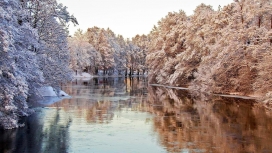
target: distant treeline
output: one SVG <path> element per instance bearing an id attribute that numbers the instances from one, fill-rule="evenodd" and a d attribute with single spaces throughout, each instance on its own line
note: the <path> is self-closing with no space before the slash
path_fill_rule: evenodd
<path id="1" fill-rule="evenodd" d="M 77 73 L 81 73 L 84 71 L 94 75 L 98 75 L 98 72 L 104 72 L 99 75 L 115 75 L 124 76 L 136 74 L 137 75 L 146 73 L 147 68 L 145 62 L 146 52 L 145 48 L 148 37 L 144 35 L 140 36 L 138 35 L 131 40 L 127 39 L 126 41 L 121 35 L 115 35 L 109 28 L 105 30 L 97 27 L 92 28 L 88 28 L 86 32 L 79 30 L 75 32 L 74 36 L 69 38 L 70 53 L 71 57 L 70 62 L 70 67 Z"/>

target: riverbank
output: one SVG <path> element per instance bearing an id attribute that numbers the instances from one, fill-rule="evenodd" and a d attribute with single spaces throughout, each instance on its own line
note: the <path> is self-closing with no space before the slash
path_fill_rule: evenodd
<path id="1" fill-rule="evenodd" d="M 267 109 L 272 111 L 272 101 L 271 94 L 267 94 L 264 96 L 259 95 L 261 94 L 254 94 L 246 95 L 246 96 L 241 94 L 237 92 L 236 93 L 224 94 L 212 93 L 207 95 L 212 96 L 218 96 L 222 97 L 235 98 L 249 100 L 255 100 L 254 106 L 255 105 L 259 107 L 263 107 Z M 171 86 L 167 85 L 157 84 L 148 84 L 151 86 L 157 87 L 161 87 L 171 89 L 184 90 L 188 90 L 190 93 L 190 88 L 182 87 Z M 197 95 L 201 94 L 202 97 L 203 95 L 202 93 L 198 93 Z M 198 92 L 194 90 L 193 92 L 195 93 Z M 205 95 L 204 96 L 205 98 Z"/>

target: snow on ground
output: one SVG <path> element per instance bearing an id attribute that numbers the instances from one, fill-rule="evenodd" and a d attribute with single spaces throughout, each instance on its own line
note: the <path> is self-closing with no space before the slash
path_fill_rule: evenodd
<path id="1" fill-rule="evenodd" d="M 45 105 L 49 105 L 59 101 L 65 98 L 70 98 L 70 96 L 66 93 L 64 91 L 60 90 L 58 94 L 57 92 L 53 87 L 49 86 L 44 86 L 46 87 L 42 87 L 38 89 L 39 94 L 44 98 L 38 100 L 39 103 Z"/>
<path id="2" fill-rule="evenodd" d="M 74 77 L 77 78 L 89 78 L 94 77 L 88 73 L 84 72 L 80 74 L 78 73 L 76 76 L 74 73 Z"/>
<path id="3" fill-rule="evenodd" d="M 42 87 L 38 89 L 39 94 L 44 97 L 56 97 L 60 96 L 61 97 L 65 97 L 69 96 L 68 94 L 61 90 L 60 90 L 58 94 L 57 92 L 53 87 L 49 86 L 44 86 L 46 87 Z"/>
<path id="4" fill-rule="evenodd" d="M 46 87 L 42 87 L 38 89 L 39 94 L 44 97 L 48 96 L 53 97 L 57 96 L 55 89 L 54 89 L 50 86 L 44 86 Z"/>

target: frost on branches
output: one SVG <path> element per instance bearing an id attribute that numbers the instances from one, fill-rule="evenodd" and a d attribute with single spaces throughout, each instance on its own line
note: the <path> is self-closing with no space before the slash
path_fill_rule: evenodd
<path id="1" fill-rule="evenodd" d="M 82 30 L 78 30 L 73 37 L 69 38 L 69 42 L 70 54 L 71 57 L 70 62 L 70 67 L 77 73 L 87 72 L 93 75 L 113 75 L 117 76 L 124 75 L 138 75 L 146 73 L 145 58 L 146 56 L 147 36 L 137 36 L 131 40 L 124 40 L 123 36 L 119 35 L 116 36 L 110 29 L 103 29 L 97 27 L 87 28 L 87 30 L 84 34 Z"/>
<path id="2" fill-rule="evenodd" d="M 148 46 L 147 62 L 149 70 L 149 81 L 153 83 L 166 84 L 177 86 L 186 86 L 198 92 L 249 95 L 255 95 L 271 97 L 272 85 L 271 47 L 272 43 L 272 7 L 271 0 L 238 0 L 223 8 L 219 8 L 215 11 L 212 7 L 204 4 L 199 5 L 191 16 L 186 16 L 183 11 L 170 13 L 158 23 L 158 27 L 154 27 L 148 36 L 152 39 Z"/>
<path id="3" fill-rule="evenodd" d="M 65 41 L 67 36 L 65 29 L 65 23 L 71 20 L 75 20 L 66 10 L 63 6 L 57 4 L 56 1 L 50 0 L 45 1 L 11 0 L 0 1 L 0 127 L 6 129 L 10 129 L 18 127 L 18 117 L 28 115 L 32 112 L 28 109 L 27 98 L 34 93 L 37 88 L 45 84 L 49 84 L 59 85 L 62 79 L 66 80 L 70 78 L 66 75 L 69 71 L 68 66 L 69 56 Z"/>

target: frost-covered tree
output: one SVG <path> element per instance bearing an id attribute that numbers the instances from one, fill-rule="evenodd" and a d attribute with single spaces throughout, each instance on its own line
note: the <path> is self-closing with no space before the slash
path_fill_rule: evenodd
<path id="1" fill-rule="evenodd" d="M 67 23 L 71 21 L 76 24 L 78 24 L 76 20 L 73 16 L 69 14 L 66 7 L 61 4 L 58 4 L 56 0 L 22 0 L 21 3 L 24 10 L 26 10 L 28 15 L 25 21 L 29 23 L 33 28 L 37 29 L 38 37 L 39 47 L 33 47 L 32 50 L 38 55 L 40 68 L 45 78 L 45 81 L 48 85 L 57 86 L 61 83 L 63 83 L 71 79 L 71 72 L 68 66 L 69 64 L 69 55 L 67 41 L 68 34 L 67 27 Z"/>
<path id="2" fill-rule="evenodd" d="M 77 73 L 75 74 L 80 73 L 84 71 L 94 74 L 97 67 L 97 62 L 98 64 L 101 60 L 101 56 L 99 52 L 90 44 L 86 34 L 84 34 L 82 30 L 78 29 L 79 30 L 75 32 L 74 37 L 69 38 L 69 43 L 70 57 L 71 55 L 70 62 L 70 67 Z"/>
<path id="3" fill-rule="evenodd" d="M 105 30 L 97 27 L 93 27 L 88 29 L 86 34 L 89 40 L 89 43 L 93 45 L 94 47 L 101 55 L 102 60 L 99 69 L 104 71 L 104 75 L 113 75 L 111 74 L 120 75 L 127 75 L 128 71 L 132 72 L 132 63 L 135 65 L 135 62 L 131 62 L 137 60 L 134 60 L 136 55 L 134 52 L 136 51 L 136 45 L 134 45 L 131 41 L 125 40 L 124 40 L 123 36 L 119 35 L 116 36 L 113 31 L 112 32 L 109 28 Z"/>
<path id="4" fill-rule="evenodd" d="M 149 81 L 154 83 L 168 84 L 176 86 L 187 86 L 197 91 L 212 93 L 241 94 L 245 95 L 256 94 L 270 96 L 271 86 L 270 73 L 270 53 L 272 41 L 271 37 L 272 21 L 271 8 L 271 0 L 238 0 L 215 12 L 209 5 L 201 4 L 195 10 L 193 15 L 188 17 L 184 15 L 175 13 L 170 13 L 158 23 L 158 27 L 154 27 L 150 34 L 151 41 L 149 44 L 147 60 L 149 71 Z"/>
<path id="5" fill-rule="evenodd" d="M 101 29 L 101 30 L 98 37 L 98 51 L 100 52 L 102 60 L 102 68 L 104 72 L 104 75 L 108 73 L 108 71 L 113 70 L 114 66 L 115 66 L 113 52 L 114 51 L 109 42 L 106 31 L 103 29 Z"/>
<path id="6" fill-rule="evenodd" d="M 125 74 L 127 68 L 126 67 L 126 62 L 127 58 L 125 58 L 126 56 L 126 43 L 122 35 L 118 35 L 116 39 L 117 41 L 117 45 L 118 43 L 117 47 L 119 47 L 116 53 L 115 54 L 115 60 L 117 73 L 119 75 L 124 75 L 124 72 Z"/>
<path id="7" fill-rule="evenodd" d="M 27 115 L 29 112 L 26 100 L 31 89 L 39 86 L 43 79 L 42 73 L 39 69 L 36 54 L 29 49 L 34 46 L 35 48 L 39 45 L 37 41 L 37 31 L 30 26 L 28 22 L 23 22 L 26 16 L 25 10 L 21 9 L 19 1 L 15 0 L 5 0 L 0 2 L 0 70 L 0 124 L 1 128 L 8 129 L 18 127 L 17 120 L 18 122 L 18 116 Z"/>
<path id="8" fill-rule="evenodd" d="M 138 75 L 139 75 L 140 71 L 141 72 L 144 74 L 147 70 L 146 59 L 147 53 L 149 42 L 150 41 L 148 36 L 144 35 L 136 35 L 136 36 L 132 38 L 132 43 L 137 46 L 138 46 L 140 50 L 136 53 L 137 55 L 137 65 L 136 67 Z"/>
<path id="9" fill-rule="evenodd" d="M 134 72 L 137 68 L 137 54 L 140 50 L 138 46 L 134 45 L 129 39 L 127 39 L 126 44 L 127 44 L 126 49 L 126 67 L 129 73 L 129 76 L 131 76 L 135 73 Z M 128 74 L 127 71 L 126 74 Z"/>
<path id="10" fill-rule="evenodd" d="M 6 129 L 18 127 L 18 116 L 28 115 L 30 112 L 27 103 L 27 98 L 31 95 L 35 93 L 36 88 L 40 87 L 45 84 L 57 86 L 69 78 L 68 72 L 70 71 L 68 67 L 69 57 L 67 43 L 67 38 L 66 23 L 69 21 L 77 22 L 74 17 L 69 15 L 65 7 L 64 7 L 53 0 L 39 1 L 31 0 L 5 0 L 0 2 L 0 85 L 0 126 Z"/>
<path id="11" fill-rule="evenodd" d="M 219 31 L 220 37 L 217 36 L 217 38 L 209 56 L 204 57 L 204 61 L 198 70 L 197 77 L 193 84 L 195 86 L 201 87 L 203 91 L 206 91 L 218 93 L 235 93 L 247 95 L 252 94 L 263 94 L 265 93 L 263 89 L 268 83 L 269 74 L 262 78 L 256 78 L 258 74 L 262 74 L 268 70 L 261 66 L 268 62 L 263 61 L 264 57 L 266 57 L 266 52 L 269 51 L 269 34 L 270 27 L 264 24 L 271 21 L 269 20 L 260 21 L 260 17 L 264 15 L 256 12 L 266 12 L 260 7 L 261 1 L 238 1 L 226 7 L 221 11 L 217 13 L 217 17 L 221 15 L 222 19 L 217 19 L 210 24 L 217 25 L 224 22 L 223 26 L 218 27 L 217 31 Z M 268 91 L 268 88 L 264 89 Z"/>
<path id="12" fill-rule="evenodd" d="M 170 77 L 174 78 L 169 80 L 169 76 L 176 71 L 175 66 L 180 62 L 175 60 L 177 55 L 185 50 L 184 44 L 186 31 L 187 27 L 187 18 L 186 14 L 182 11 L 178 12 L 168 13 L 168 15 L 160 21 L 158 23 L 158 27 L 154 27 L 150 34 L 151 41 L 148 47 L 147 61 L 149 70 L 149 81 L 159 83 L 165 83 L 168 81 L 176 79 L 176 75 Z M 175 74 L 184 75 L 178 72 Z M 170 81 L 173 82 L 175 81 Z"/>

